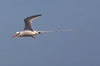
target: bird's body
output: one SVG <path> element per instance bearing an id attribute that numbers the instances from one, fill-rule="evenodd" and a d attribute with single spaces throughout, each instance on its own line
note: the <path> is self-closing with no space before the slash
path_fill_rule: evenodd
<path id="1" fill-rule="evenodd" d="M 35 30 L 34 31 L 28 30 L 24 30 L 19 32 L 21 33 L 17 36 L 20 37 L 33 37 L 38 34 L 39 34 L 39 32 Z"/>
<path id="2" fill-rule="evenodd" d="M 38 31 L 33 29 L 32 26 L 32 20 L 33 20 L 39 17 L 40 16 L 42 15 L 40 13 L 39 15 L 31 16 L 24 19 L 25 25 L 25 26 L 24 30 L 17 32 L 16 33 L 13 37 L 13 38 L 16 37 L 33 37 L 34 39 L 34 36 L 42 33 L 53 32 L 62 32 L 62 30 L 50 31 Z M 72 30 L 68 30 L 66 31 L 70 31 Z"/>

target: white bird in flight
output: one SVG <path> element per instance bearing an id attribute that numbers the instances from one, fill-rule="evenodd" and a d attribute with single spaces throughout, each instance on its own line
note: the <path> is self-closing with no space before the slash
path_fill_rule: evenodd
<path id="1" fill-rule="evenodd" d="M 32 25 L 32 21 L 37 18 L 43 15 L 40 14 L 38 15 L 36 15 L 28 17 L 24 19 L 25 25 L 25 26 L 24 30 L 17 32 L 16 33 L 13 37 L 13 38 L 18 37 L 31 37 L 36 38 L 33 36 L 40 34 L 50 32 L 60 32 L 69 31 L 73 31 L 71 29 L 67 30 L 60 30 L 48 31 L 41 31 L 33 30 Z"/>

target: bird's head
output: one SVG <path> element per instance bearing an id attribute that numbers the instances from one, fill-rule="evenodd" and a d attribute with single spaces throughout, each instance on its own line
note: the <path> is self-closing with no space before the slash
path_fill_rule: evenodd
<path id="1" fill-rule="evenodd" d="M 16 32 L 16 34 L 12 37 L 14 38 L 20 35 L 20 32 Z"/>

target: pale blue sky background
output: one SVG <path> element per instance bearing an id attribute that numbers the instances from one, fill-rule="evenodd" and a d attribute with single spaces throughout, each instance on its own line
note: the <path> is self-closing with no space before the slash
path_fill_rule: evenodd
<path id="1" fill-rule="evenodd" d="M 0 45 L 0 66 L 100 66 L 100 0 L 0 0 Z M 40 30 L 59 30 L 72 28 L 74 30 L 71 32 L 51 33 L 43 34 L 36 36 L 36 39 L 30 38 L 15 38 L 13 39 L 12 37 L 15 33 L 17 31 L 23 30 L 24 26 L 24 18 L 30 16 L 35 15 L 37 14 L 41 14 L 44 16 L 42 16 L 33 22 L 35 29 Z"/>

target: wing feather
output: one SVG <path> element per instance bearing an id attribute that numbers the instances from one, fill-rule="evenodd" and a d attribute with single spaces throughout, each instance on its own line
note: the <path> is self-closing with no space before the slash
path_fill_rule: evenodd
<path id="1" fill-rule="evenodd" d="M 36 15 L 28 17 L 24 19 L 25 25 L 24 31 L 25 30 L 32 30 L 33 32 L 32 25 L 32 20 L 33 20 L 39 17 L 39 16 L 43 16 L 40 14 L 38 15 Z"/>

